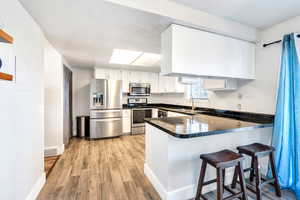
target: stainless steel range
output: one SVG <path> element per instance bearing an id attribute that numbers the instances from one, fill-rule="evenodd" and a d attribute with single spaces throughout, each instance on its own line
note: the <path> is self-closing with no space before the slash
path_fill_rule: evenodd
<path id="1" fill-rule="evenodd" d="M 90 87 L 90 139 L 96 139 L 103 138 L 114 137 L 122 135 L 122 81 L 115 80 L 97 79 L 92 79 Z"/>
<path id="2" fill-rule="evenodd" d="M 141 134 L 145 133 L 145 124 L 144 119 L 147 118 L 152 118 L 152 109 L 148 107 L 147 106 L 147 98 L 129 98 L 128 101 L 128 106 L 129 104 L 132 108 L 132 124 L 131 126 L 132 130 L 132 134 Z"/>

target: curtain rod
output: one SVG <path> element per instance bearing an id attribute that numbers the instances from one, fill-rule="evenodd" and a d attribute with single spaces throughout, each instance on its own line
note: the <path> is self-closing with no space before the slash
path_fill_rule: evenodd
<path id="1" fill-rule="evenodd" d="M 279 43 L 283 40 L 278 40 L 270 43 L 267 43 L 263 44 L 263 47 L 267 47 L 267 46 Z M 300 34 L 298 34 L 297 37 L 300 38 Z"/>

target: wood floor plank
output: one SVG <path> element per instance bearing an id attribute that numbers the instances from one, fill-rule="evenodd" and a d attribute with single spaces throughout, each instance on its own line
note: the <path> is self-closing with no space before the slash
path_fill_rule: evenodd
<path id="1" fill-rule="evenodd" d="M 39 195 L 37 200 L 116 200 L 160 200 L 160 197 L 144 174 L 145 148 L 144 135 L 131 135 L 118 138 L 90 141 L 76 138 L 71 140 L 70 144 L 58 161 L 47 179 L 46 183 Z M 274 194 L 270 188 L 266 187 L 263 191 L 263 200 L 278 199 Z M 294 195 L 287 191 L 283 191 L 283 195 L 282 200 L 295 200 Z M 215 191 L 205 195 L 210 199 L 216 199 Z M 255 199 L 255 195 L 249 193 L 249 200 Z"/>

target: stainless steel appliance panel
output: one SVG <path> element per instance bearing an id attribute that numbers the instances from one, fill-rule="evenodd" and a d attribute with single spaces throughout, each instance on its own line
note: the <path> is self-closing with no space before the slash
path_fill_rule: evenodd
<path id="1" fill-rule="evenodd" d="M 101 118 L 99 119 L 104 118 L 115 118 L 122 117 L 122 110 L 91 110 L 90 113 L 90 118 L 94 119 Z"/>
<path id="2" fill-rule="evenodd" d="M 152 118 L 152 109 L 146 108 L 139 108 L 137 109 L 132 109 L 132 134 L 141 134 L 145 132 L 145 124 L 144 119 L 147 118 Z"/>
<path id="3" fill-rule="evenodd" d="M 122 118 L 106 118 L 102 119 L 91 119 L 90 122 L 90 139 L 106 138 L 119 136 L 122 135 Z"/>
<path id="4" fill-rule="evenodd" d="M 151 85 L 147 83 L 130 83 L 129 86 L 129 95 L 134 96 L 149 96 L 151 92 Z"/>
<path id="5" fill-rule="evenodd" d="M 106 98 L 106 108 L 112 109 L 115 108 L 122 108 L 122 81 L 118 80 L 107 80 Z"/>
<path id="6" fill-rule="evenodd" d="M 90 123 L 90 139 L 97 139 L 102 138 L 113 137 L 122 135 L 122 110 L 120 110 L 122 107 L 122 81 L 117 80 L 95 79 L 91 81 L 90 100 L 90 118 L 91 116 Z"/>
<path id="7" fill-rule="evenodd" d="M 122 81 L 118 80 L 95 79 L 94 79 L 91 81 L 90 92 L 90 109 L 110 109 L 121 108 L 122 106 Z"/>
<path id="8" fill-rule="evenodd" d="M 103 79 L 93 79 L 91 80 L 90 89 L 90 108 L 93 109 L 102 109 L 106 108 L 106 100 L 105 95 L 106 97 L 107 80 Z"/>

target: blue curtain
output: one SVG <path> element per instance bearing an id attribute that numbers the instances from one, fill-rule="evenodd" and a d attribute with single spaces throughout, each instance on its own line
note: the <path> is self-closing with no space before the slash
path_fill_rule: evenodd
<path id="1" fill-rule="evenodd" d="M 297 197 L 297 200 L 300 200 L 300 75 L 299 62 L 296 49 L 295 38 L 294 33 L 284 36 L 283 40 L 282 51 L 281 69 L 276 111 L 273 133 L 273 145 L 276 149 L 275 157 L 275 161 L 280 184 L 283 189 L 288 189 L 294 191 Z"/>

